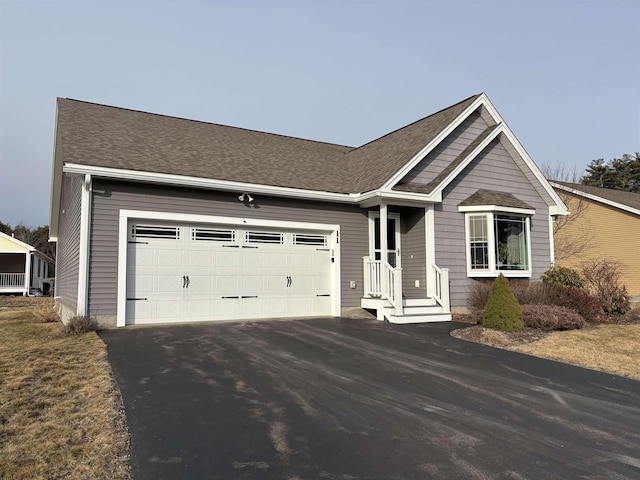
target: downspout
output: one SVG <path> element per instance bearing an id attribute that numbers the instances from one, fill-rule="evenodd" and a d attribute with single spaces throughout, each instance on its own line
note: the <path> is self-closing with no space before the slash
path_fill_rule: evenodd
<path id="1" fill-rule="evenodd" d="M 91 211 L 92 187 L 92 175 L 86 174 L 82 185 L 81 204 L 80 246 L 79 263 L 78 288 L 78 293 L 77 316 L 88 316 L 89 256 L 90 251 Z"/>

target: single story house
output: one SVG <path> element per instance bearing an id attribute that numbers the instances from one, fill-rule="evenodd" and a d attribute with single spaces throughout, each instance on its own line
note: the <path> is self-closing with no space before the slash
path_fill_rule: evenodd
<path id="1" fill-rule="evenodd" d="M 49 264 L 54 262 L 50 258 L 32 246 L 4 233 L 0 232 L 0 293 L 18 294 L 27 295 L 34 290 L 46 293 L 49 287 L 48 272 Z"/>
<path id="2" fill-rule="evenodd" d="M 552 217 L 568 213 L 565 206 L 484 93 L 480 93 L 357 148 L 67 99 L 58 99 L 53 169 L 50 232 L 57 245 L 57 296 L 63 319 L 73 315 L 91 315 L 105 327 L 155 323 L 310 316 L 340 316 L 347 308 L 364 308 L 375 312 L 378 319 L 399 323 L 451 320 L 451 313 L 466 306 L 469 288 L 474 281 L 498 276 L 537 279 L 553 262 Z"/>
<path id="3" fill-rule="evenodd" d="M 556 236 L 559 243 L 564 242 L 568 238 L 581 238 L 585 241 L 580 245 L 580 249 L 568 258 L 558 259 L 557 265 L 578 269 L 584 261 L 606 257 L 619 263 L 622 273 L 621 281 L 626 287 L 633 302 L 640 302 L 640 194 L 636 193 L 556 181 L 551 181 L 551 185 L 563 199 L 571 212 L 580 212 L 576 219 L 566 223 Z"/>

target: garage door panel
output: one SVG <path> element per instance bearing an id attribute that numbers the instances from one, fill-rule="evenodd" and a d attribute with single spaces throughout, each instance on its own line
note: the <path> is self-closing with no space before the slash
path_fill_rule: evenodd
<path id="1" fill-rule="evenodd" d="M 266 252 L 266 267 L 270 269 L 280 269 L 284 268 L 287 264 L 287 254 L 283 253 Z"/>
<path id="2" fill-rule="evenodd" d="M 242 278 L 242 287 L 243 293 L 247 293 L 250 294 L 262 292 L 264 291 L 265 279 L 262 275 L 247 275 Z"/>
<path id="3" fill-rule="evenodd" d="M 265 287 L 264 291 L 267 293 L 271 293 L 276 292 L 282 293 L 287 287 L 287 277 L 283 274 L 281 275 L 269 275 L 265 276 Z"/>
<path id="4" fill-rule="evenodd" d="M 212 291 L 212 286 L 213 280 L 211 275 L 189 275 L 189 285 L 186 293 L 190 295 L 200 293 L 208 293 Z"/>
<path id="5" fill-rule="evenodd" d="M 265 255 L 261 251 L 257 251 L 258 249 L 254 251 L 243 250 L 242 255 L 242 266 L 246 268 L 261 268 L 265 266 Z"/>
<path id="6" fill-rule="evenodd" d="M 230 317 L 234 317 L 238 316 L 241 312 L 240 305 L 240 299 L 219 299 L 214 301 L 214 310 L 213 315 L 219 318 Z"/>
<path id="7" fill-rule="evenodd" d="M 187 258 L 187 266 L 192 267 L 213 267 L 214 252 L 201 249 L 196 251 L 189 251 Z"/>
<path id="8" fill-rule="evenodd" d="M 180 250 L 172 249 L 158 249 L 156 255 L 156 265 L 159 267 L 175 267 L 182 266 L 183 263 L 182 258 L 182 253 Z"/>
<path id="9" fill-rule="evenodd" d="M 155 275 L 156 283 L 156 287 L 154 291 L 161 293 L 178 293 L 185 289 L 183 287 L 184 283 L 183 276 L 175 274 L 173 275 Z"/>
<path id="10" fill-rule="evenodd" d="M 287 312 L 288 300 L 286 296 L 282 296 L 280 297 L 272 297 L 264 299 L 264 314 L 269 316 L 276 315 L 282 315 L 282 312 Z"/>
<path id="11" fill-rule="evenodd" d="M 133 250 L 132 254 L 128 255 L 128 267 L 134 268 L 139 267 L 149 267 L 154 266 L 154 261 L 155 255 L 153 250 L 147 249 L 143 249 L 139 248 Z"/>
<path id="12" fill-rule="evenodd" d="M 182 318 L 182 309 L 183 303 L 182 299 L 177 299 L 173 300 L 164 300 L 156 302 L 156 318 L 161 319 L 178 319 Z"/>
<path id="13" fill-rule="evenodd" d="M 215 251 L 215 267 L 239 267 L 239 251 L 228 249 L 230 250 Z"/>
<path id="14" fill-rule="evenodd" d="M 331 293 L 331 259 L 329 251 L 325 251 L 327 237 L 322 235 L 297 234 L 280 230 L 254 232 L 239 228 L 233 229 L 212 225 L 194 227 L 183 225 L 172 227 L 171 233 L 179 231 L 174 238 L 141 238 L 141 242 L 128 244 L 127 295 L 131 297 L 149 298 L 147 302 L 127 302 L 127 323 L 159 323 L 195 320 L 240 319 L 295 316 L 326 315 L 331 312 L 331 297 L 315 297 Z M 183 276 L 190 278 L 188 286 L 183 285 Z"/>
<path id="15" fill-rule="evenodd" d="M 199 317 L 212 318 L 212 304 L 211 300 L 203 300 L 197 301 L 191 300 L 187 302 L 187 314 L 190 318 L 195 317 Z"/>
<path id="16" fill-rule="evenodd" d="M 133 296 L 143 296 L 154 292 L 154 283 L 155 277 L 152 275 L 147 275 L 140 274 L 136 275 L 132 275 L 128 277 L 128 285 L 130 285 L 134 288 L 129 292 Z"/>
<path id="17" fill-rule="evenodd" d="M 254 317 L 262 315 L 264 311 L 263 304 L 263 299 L 257 298 L 245 298 L 241 299 L 242 313 L 243 315 L 250 316 Z"/>

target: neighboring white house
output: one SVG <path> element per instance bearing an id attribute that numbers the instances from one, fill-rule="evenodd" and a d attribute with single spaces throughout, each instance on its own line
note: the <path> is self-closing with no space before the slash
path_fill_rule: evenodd
<path id="1" fill-rule="evenodd" d="M 44 284 L 48 282 L 48 273 L 49 263 L 53 263 L 51 259 L 31 246 L 10 236 L 0 232 L 0 293 L 20 293 L 28 296 L 30 289 L 38 289 L 45 292 Z"/>

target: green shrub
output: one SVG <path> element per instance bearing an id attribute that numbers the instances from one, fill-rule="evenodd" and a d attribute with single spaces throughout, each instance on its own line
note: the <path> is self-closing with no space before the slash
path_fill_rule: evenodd
<path id="1" fill-rule="evenodd" d="M 586 284 L 585 280 L 580 275 L 577 271 L 570 268 L 555 266 L 545 272 L 542 276 L 542 281 L 546 284 L 551 285 L 580 288 L 584 288 Z"/>
<path id="2" fill-rule="evenodd" d="M 483 327 L 507 332 L 522 331 L 524 327 L 522 316 L 522 309 L 511 289 L 508 281 L 501 273 L 496 279 L 492 287 L 489 299 L 483 313 Z"/>
<path id="3" fill-rule="evenodd" d="M 535 328 L 548 331 L 553 330 L 562 330 L 579 329 L 585 326 L 585 320 L 581 315 L 574 311 L 561 306 L 549 305 L 525 305 L 522 305 L 522 311 L 524 324 L 528 327 Z"/>

